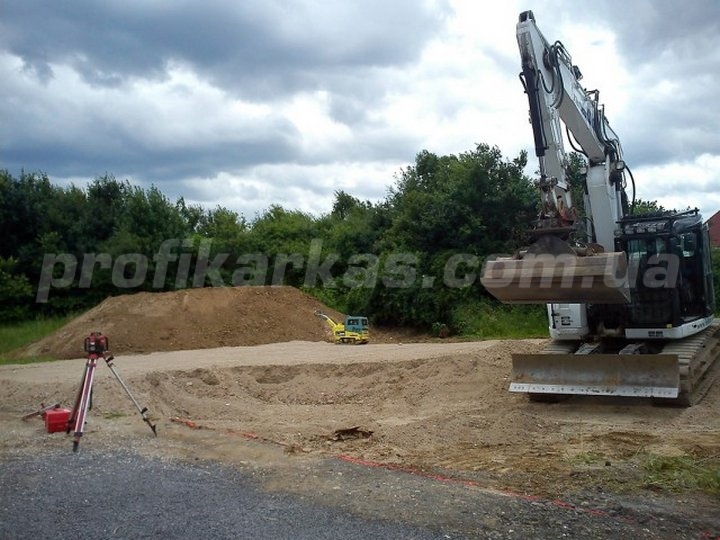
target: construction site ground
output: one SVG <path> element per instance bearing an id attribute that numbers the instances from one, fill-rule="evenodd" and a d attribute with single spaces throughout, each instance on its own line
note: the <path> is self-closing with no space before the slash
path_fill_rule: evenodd
<path id="1" fill-rule="evenodd" d="M 512 352 L 537 352 L 546 340 L 452 341 L 376 329 L 371 345 L 335 345 L 327 342 L 323 322 L 312 315 L 316 308 L 339 315 L 294 288 L 207 289 L 112 298 L 21 353 L 71 358 L 52 362 L 0 366 L 0 454 L 5 457 L 71 447 L 70 436 L 45 433 L 41 419 L 19 420 L 42 403 L 58 403 L 71 408 L 83 373 L 82 340 L 92 330 L 108 334 L 118 372 L 157 424 L 159 436 L 155 439 L 105 364 L 99 363 L 94 388 L 93 407 L 80 450 L 118 447 L 164 458 L 216 460 L 229 465 L 283 470 L 268 488 L 307 493 L 330 488 L 316 477 L 297 475 L 314 460 L 336 459 L 424 477 L 461 486 L 547 501 L 571 501 L 571 505 L 601 505 L 605 512 L 623 500 L 646 501 L 663 507 L 690 527 L 687 538 L 720 535 L 717 497 L 690 486 L 677 492 L 654 481 L 646 466 L 651 459 L 688 455 L 696 463 L 716 463 L 720 450 L 720 384 L 714 384 L 701 402 L 690 408 L 657 407 L 645 400 L 576 397 L 557 404 L 530 403 L 525 396 L 507 392 Z"/>

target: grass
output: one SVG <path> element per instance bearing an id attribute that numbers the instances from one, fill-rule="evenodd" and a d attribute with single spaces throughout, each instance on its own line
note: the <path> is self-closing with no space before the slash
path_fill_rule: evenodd
<path id="1" fill-rule="evenodd" d="M 720 455 L 701 458 L 689 455 L 675 456 L 662 456 L 650 455 L 643 464 L 645 475 L 643 487 L 651 489 L 664 489 L 675 492 L 695 490 L 720 496 Z"/>
<path id="2" fill-rule="evenodd" d="M 11 351 L 29 344 L 42 338 L 61 327 L 71 320 L 75 315 L 52 318 L 40 318 L 24 322 L 0 326 L 0 365 L 7 364 L 27 363 L 52 360 L 51 358 L 42 356 L 18 359 L 14 358 L 9 358 L 7 354 Z"/>
<path id="3" fill-rule="evenodd" d="M 581 452 L 577 454 L 570 458 L 570 462 L 576 465 L 593 465 L 601 463 L 605 464 L 604 463 L 608 460 L 602 455 L 591 451 L 589 452 Z"/>
<path id="4" fill-rule="evenodd" d="M 454 311 L 452 325 L 461 335 L 484 339 L 517 339 L 538 337 L 543 338 L 548 336 L 548 322 L 545 306 L 529 305 L 495 305 L 479 302 L 479 303 L 460 305 Z"/>
<path id="5" fill-rule="evenodd" d="M 595 485 L 608 492 L 621 493 L 637 493 L 643 490 L 660 491 L 675 493 L 700 493 L 715 497 L 720 496 L 720 454 L 705 456 L 690 454 L 670 456 L 659 455 L 640 449 L 636 454 L 626 460 L 620 458 L 610 459 L 600 453 L 592 452 L 583 452 L 566 458 L 574 470 L 574 477 L 582 479 L 585 489 Z"/>

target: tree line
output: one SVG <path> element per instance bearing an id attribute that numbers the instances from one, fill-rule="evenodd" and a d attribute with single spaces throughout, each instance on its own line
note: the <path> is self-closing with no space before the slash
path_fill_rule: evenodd
<path id="1" fill-rule="evenodd" d="M 414 163 L 398 172 L 384 199 L 378 202 L 363 201 L 342 190 L 336 190 L 331 211 L 318 216 L 274 204 L 252 219 L 222 206 L 210 209 L 186 203 L 183 197 L 173 202 L 155 186 L 143 188 L 107 175 L 97 178 L 84 187 L 55 185 L 44 173 L 21 173 L 18 178 L 0 170 L 0 323 L 87 310 L 109 296 L 144 291 L 170 291 L 188 287 L 246 285 L 291 285 L 302 289 L 342 312 L 368 315 L 374 322 L 427 327 L 442 323 L 462 332 L 462 314 L 479 304 L 493 303 L 478 279 L 482 258 L 495 253 L 510 253 L 525 244 L 537 212 L 538 198 L 531 181 L 523 172 L 528 160 L 524 151 L 512 159 L 505 158 L 497 148 L 482 144 L 462 154 L 440 156 L 425 150 L 418 154 Z"/>
<path id="2" fill-rule="evenodd" d="M 459 155 L 439 156 L 425 150 L 417 154 L 415 163 L 398 172 L 383 201 L 363 201 L 342 190 L 336 191 L 331 212 L 318 216 L 274 204 L 252 219 L 222 206 L 210 209 L 188 203 L 182 198 L 172 202 L 158 187 L 143 188 L 107 175 L 95 179 L 85 187 L 56 185 L 43 173 L 21 173 L 19 178 L 0 170 L 0 320 L 5 322 L 82 311 L 110 296 L 141 291 L 167 291 L 192 286 L 281 284 L 299 287 L 344 312 L 368 314 L 376 322 L 427 326 L 440 321 L 450 324 L 454 306 L 487 298 L 478 279 L 468 279 L 479 271 L 478 264 L 486 254 L 510 251 L 517 247 L 535 215 L 536 197 L 530 180 L 522 173 L 527 161 L 524 152 L 510 161 L 495 147 L 480 145 Z"/>

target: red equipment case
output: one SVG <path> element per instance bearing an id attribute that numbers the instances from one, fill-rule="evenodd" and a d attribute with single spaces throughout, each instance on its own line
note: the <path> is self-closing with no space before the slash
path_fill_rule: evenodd
<path id="1" fill-rule="evenodd" d="M 57 408 L 46 411 L 45 416 L 45 425 L 48 433 L 63 432 L 67 430 L 67 425 L 71 414 L 71 410 L 66 408 Z"/>

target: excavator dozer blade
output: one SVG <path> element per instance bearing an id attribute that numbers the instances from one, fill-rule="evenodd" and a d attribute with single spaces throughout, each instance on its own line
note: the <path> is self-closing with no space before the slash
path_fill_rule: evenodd
<path id="1" fill-rule="evenodd" d="M 557 255 L 547 254 L 530 254 L 523 258 L 499 257 L 488 259 L 483 264 L 481 282 L 488 292 L 504 303 L 514 304 L 545 303 L 581 303 L 612 304 L 627 303 L 630 299 L 630 292 L 627 278 L 627 259 L 624 252 L 611 252 L 585 256 L 578 256 L 566 253 Z"/>
<path id="2" fill-rule="evenodd" d="M 510 391 L 537 394 L 575 394 L 667 398 L 678 398 L 680 385 L 680 373 L 678 356 L 673 354 L 590 354 L 583 355 L 565 354 L 541 354 L 513 354 L 512 359 L 512 372 Z"/>

